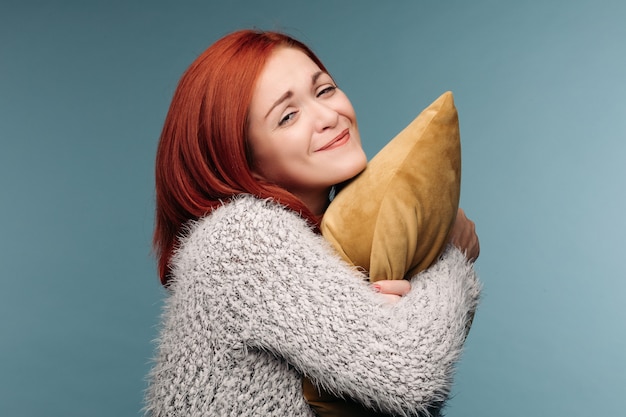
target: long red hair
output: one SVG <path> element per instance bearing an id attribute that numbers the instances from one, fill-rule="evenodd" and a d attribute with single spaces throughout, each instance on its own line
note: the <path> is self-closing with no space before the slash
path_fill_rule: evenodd
<path id="1" fill-rule="evenodd" d="M 218 40 L 199 56 L 184 73 L 174 94 L 164 125 L 157 150 L 155 170 L 156 202 L 156 216 L 153 243 L 158 259 L 158 271 L 162 285 L 167 285 L 170 273 L 169 263 L 185 223 L 206 215 L 232 197 L 241 194 L 249 194 L 264 198 L 271 198 L 300 214 L 317 227 L 318 219 L 299 199 L 281 187 L 256 179 L 251 172 L 252 160 L 247 141 L 248 111 L 256 81 L 273 50 L 280 46 L 296 48 L 304 52 L 325 72 L 325 67 L 307 46 L 284 33 L 244 30 L 232 33 Z"/>

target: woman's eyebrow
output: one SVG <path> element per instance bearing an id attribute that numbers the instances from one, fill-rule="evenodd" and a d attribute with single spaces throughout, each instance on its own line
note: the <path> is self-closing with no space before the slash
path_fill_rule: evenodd
<path id="1" fill-rule="evenodd" d="M 268 111 L 265 116 L 266 120 L 273 109 L 286 100 L 292 97 L 293 96 L 293 92 L 292 91 L 288 91 L 282 95 L 271 107 Z"/>
<path id="2" fill-rule="evenodd" d="M 312 84 L 314 85 L 317 81 L 320 76 L 324 74 L 324 72 L 320 70 L 314 74 L 313 73 L 312 80 Z"/>
<path id="3" fill-rule="evenodd" d="M 294 93 L 290 90 L 286 92 L 279 98 L 279 99 L 275 101 L 268 111 L 265 116 L 266 119 L 275 107 L 276 107 L 286 100 L 292 97 Z M 311 84 L 313 85 L 316 83 L 320 76 L 321 76 L 326 73 L 325 72 L 320 70 L 313 74 L 311 78 Z"/>

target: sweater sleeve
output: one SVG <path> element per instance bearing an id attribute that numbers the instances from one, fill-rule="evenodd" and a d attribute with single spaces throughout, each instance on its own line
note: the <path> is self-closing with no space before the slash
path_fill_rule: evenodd
<path id="1" fill-rule="evenodd" d="M 459 358 L 466 335 L 466 328 L 478 302 L 479 285 L 472 267 L 457 249 L 449 248 L 435 266 L 412 278 L 412 291 L 393 307 L 381 305 L 379 297 L 370 289 L 363 275 L 343 262 L 322 237 L 315 235 L 300 217 L 272 203 L 258 201 L 235 215 L 223 216 L 215 212 L 209 221 L 197 224 L 184 243 L 174 266 L 176 276 L 192 275 L 195 281 L 193 292 L 207 301 L 206 309 L 219 314 L 220 326 L 241 340 L 247 348 L 262 349 L 282 358 L 325 389 L 337 395 L 347 395 L 369 406 L 391 413 L 412 415 L 425 412 L 429 407 L 444 401 L 450 390 L 455 363 Z M 245 200 L 230 204 L 246 205 Z"/>

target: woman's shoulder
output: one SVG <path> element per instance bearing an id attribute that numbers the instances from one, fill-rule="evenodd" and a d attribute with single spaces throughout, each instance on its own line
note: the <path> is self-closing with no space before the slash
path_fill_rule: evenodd
<path id="1" fill-rule="evenodd" d="M 312 228 L 303 217 L 272 199 L 261 199 L 251 195 L 244 194 L 235 197 L 226 202 L 206 216 L 190 224 L 188 228 L 188 235 L 199 234 L 214 234 L 221 231 L 251 233 L 258 233 L 264 231 L 272 231 L 286 229 L 302 232 L 311 232 Z"/>
<path id="2" fill-rule="evenodd" d="M 250 252 L 269 252 L 286 250 L 285 242 L 295 239 L 315 244 L 319 239 L 308 222 L 297 213 L 270 199 L 262 199 L 249 195 L 240 195 L 226 202 L 221 206 L 213 210 L 210 214 L 188 224 L 179 240 L 179 244 L 173 259 L 174 264 L 186 263 L 187 260 L 203 260 L 212 259 L 216 260 L 222 257 L 243 256 L 247 257 Z"/>

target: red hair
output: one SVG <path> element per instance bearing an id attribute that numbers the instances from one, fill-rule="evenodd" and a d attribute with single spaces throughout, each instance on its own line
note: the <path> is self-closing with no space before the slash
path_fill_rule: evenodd
<path id="1" fill-rule="evenodd" d="M 239 194 L 250 194 L 262 198 L 271 198 L 300 214 L 317 228 L 318 220 L 302 201 L 281 187 L 256 179 L 251 172 L 252 160 L 247 141 L 248 111 L 256 81 L 270 55 L 279 46 L 295 48 L 305 53 L 325 72 L 325 67 L 308 47 L 295 39 L 281 33 L 244 30 L 229 34 L 216 42 L 200 55 L 184 73 L 174 94 L 161 134 L 156 156 L 155 175 L 156 197 L 156 216 L 153 243 L 158 259 L 158 271 L 162 285 L 167 285 L 170 273 L 169 263 L 185 223 L 206 215 L 225 201 Z"/>

